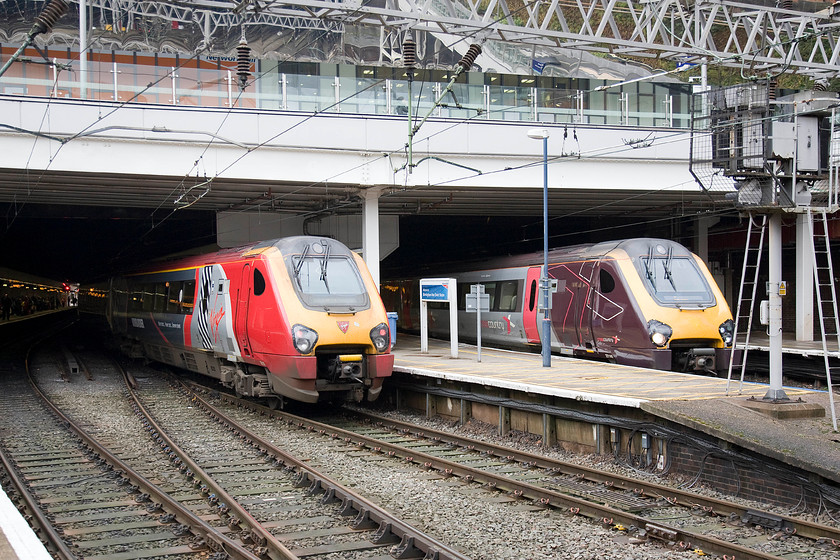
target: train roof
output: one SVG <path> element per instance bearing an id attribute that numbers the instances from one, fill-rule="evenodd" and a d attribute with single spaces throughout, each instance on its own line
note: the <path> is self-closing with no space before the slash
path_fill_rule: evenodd
<path id="1" fill-rule="evenodd" d="M 331 254 L 350 254 L 350 250 L 341 242 L 330 238 L 314 236 L 291 236 L 261 241 L 229 248 L 224 248 L 193 255 L 176 255 L 148 263 L 126 273 L 128 275 L 136 275 L 193 268 L 214 264 L 233 262 L 240 259 L 252 257 L 271 247 L 277 247 L 282 253 L 300 252 L 306 243 L 317 240 L 329 245 Z"/>
<path id="2" fill-rule="evenodd" d="M 602 258 L 617 249 L 621 249 L 631 255 L 648 255 L 651 247 L 661 246 L 666 250 L 671 247 L 674 256 L 688 256 L 692 253 L 678 242 L 656 238 L 632 238 L 627 239 L 578 244 L 549 250 L 549 263 L 561 260 L 586 260 Z M 430 274 L 443 275 L 450 273 L 489 269 L 511 268 L 540 265 L 543 263 L 544 256 L 543 252 L 531 253 L 496 257 L 488 259 L 461 261 L 431 265 L 421 274 Z"/>

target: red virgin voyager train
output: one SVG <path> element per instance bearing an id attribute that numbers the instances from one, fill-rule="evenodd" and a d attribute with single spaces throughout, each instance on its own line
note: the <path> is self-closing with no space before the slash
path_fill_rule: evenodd
<path id="1" fill-rule="evenodd" d="M 607 360 L 621 364 L 676 371 L 718 373 L 727 371 L 733 338 L 734 323 L 727 303 L 703 261 L 680 244 L 668 240 L 642 238 L 574 246 L 549 252 L 549 277 L 559 280 L 557 292 L 552 295 L 551 322 L 551 348 L 556 353 Z M 435 271 L 434 277 L 452 277 L 458 281 L 458 331 L 464 338 L 476 340 L 476 316 L 465 312 L 465 296 L 471 284 L 483 284 L 490 297 L 490 312 L 482 314 L 482 340 L 484 344 L 513 348 L 540 349 L 539 325 L 543 314 L 538 309 L 539 289 L 543 252 L 474 264 L 468 269 Z M 399 326 L 406 331 L 419 331 L 419 305 L 418 278 L 383 282 L 382 295 L 387 307 L 399 311 Z M 449 314 L 444 303 L 429 302 L 429 331 L 432 336 L 449 337 Z"/>
<path id="2" fill-rule="evenodd" d="M 107 314 L 110 326 L 128 352 L 213 377 L 243 395 L 268 398 L 281 406 L 284 398 L 305 402 L 374 400 L 379 396 L 384 378 L 391 375 L 394 361 L 390 349 L 390 334 L 385 309 L 363 260 L 340 242 L 322 237 L 301 236 L 273 240 L 169 262 L 112 280 Z"/>

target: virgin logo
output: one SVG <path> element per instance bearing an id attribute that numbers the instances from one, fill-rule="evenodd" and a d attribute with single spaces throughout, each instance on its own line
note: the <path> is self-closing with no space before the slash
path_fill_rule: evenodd
<path id="1" fill-rule="evenodd" d="M 349 326 L 349 321 L 336 321 L 337 325 L 341 332 L 346 334 L 348 330 Z"/>

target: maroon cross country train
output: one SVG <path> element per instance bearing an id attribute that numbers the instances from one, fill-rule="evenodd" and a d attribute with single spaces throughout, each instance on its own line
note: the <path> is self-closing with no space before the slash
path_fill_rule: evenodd
<path id="1" fill-rule="evenodd" d="M 606 360 L 621 364 L 668 370 L 719 374 L 728 370 L 734 327 L 730 310 L 712 275 L 701 259 L 676 242 L 659 239 L 639 238 L 554 249 L 549 254 L 549 277 L 557 280 L 557 291 L 551 295 L 551 346 L 554 353 Z M 482 314 L 482 344 L 540 350 L 539 328 L 543 315 L 539 305 L 539 282 L 544 255 L 538 253 L 437 270 L 426 277 L 444 277 L 457 279 L 459 335 L 468 340 L 476 340 L 476 316 L 466 313 L 465 296 L 472 284 L 483 284 L 490 301 L 490 311 Z M 381 292 L 387 308 L 399 311 L 399 327 L 410 332 L 419 332 L 419 278 L 384 281 Z M 449 313 L 446 303 L 429 302 L 429 335 L 449 338 Z"/>

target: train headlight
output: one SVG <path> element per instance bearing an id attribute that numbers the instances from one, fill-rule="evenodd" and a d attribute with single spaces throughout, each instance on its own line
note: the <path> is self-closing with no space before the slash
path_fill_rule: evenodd
<path id="1" fill-rule="evenodd" d="M 731 318 L 722 323 L 719 327 L 719 332 L 722 339 L 726 347 L 730 347 L 732 345 L 734 338 L 734 322 Z"/>
<path id="2" fill-rule="evenodd" d="M 378 352 L 383 352 L 387 350 L 390 344 L 390 337 L 389 328 L 386 323 L 381 323 L 370 331 L 370 338 Z"/>
<path id="3" fill-rule="evenodd" d="M 292 328 L 292 337 L 295 348 L 302 354 L 309 354 L 314 347 L 318 339 L 318 335 L 317 332 L 305 326 L 296 323 Z"/>
<path id="4" fill-rule="evenodd" d="M 650 320 L 647 325 L 648 330 L 651 342 L 657 346 L 662 347 L 666 346 L 671 337 L 673 332 L 671 326 L 656 320 Z"/>

